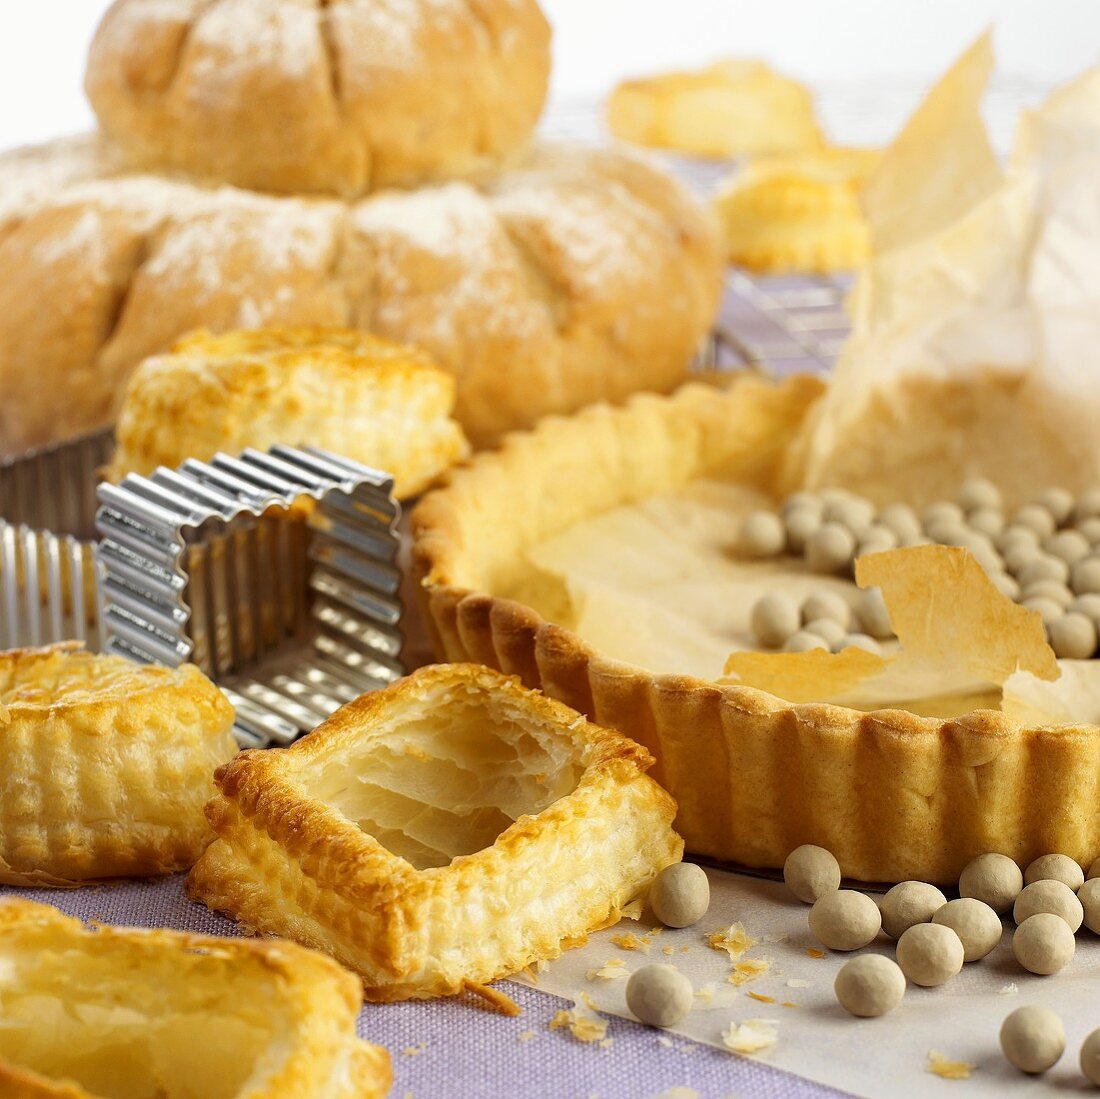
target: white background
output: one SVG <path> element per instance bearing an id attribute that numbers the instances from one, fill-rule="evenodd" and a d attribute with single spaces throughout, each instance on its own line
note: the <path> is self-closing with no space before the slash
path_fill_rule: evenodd
<path id="1" fill-rule="evenodd" d="M 651 72 L 671 65 L 696 65 L 719 56 L 763 56 L 790 74 L 816 82 L 872 82 L 890 79 L 918 88 L 938 73 L 986 24 L 996 24 L 1000 73 L 1040 87 L 1058 82 L 1097 61 L 1100 54 L 1100 2 L 1094 0 L 746 0 L 542 0 L 555 29 L 555 96 L 560 99 L 601 94 L 621 76 Z M 90 127 L 92 121 L 80 91 L 86 44 L 108 0 L 0 0 L 0 149 Z"/>

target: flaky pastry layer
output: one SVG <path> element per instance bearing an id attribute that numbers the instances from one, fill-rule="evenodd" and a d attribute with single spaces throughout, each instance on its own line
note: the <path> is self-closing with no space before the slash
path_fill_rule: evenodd
<path id="1" fill-rule="evenodd" d="M 211 838 L 202 807 L 211 794 L 213 770 L 233 757 L 238 749 L 232 734 L 233 710 L 224 695 L 193 665 L 174 669 L 135 665 L 119 657 L 96 656 L 64 645 L 0 653 L 0 884 L 34 886 L 71 886 L 95 879 L 162 874 L 190 867 Z"/>
<path id="2" fill-rule="evenodd" d="M 189 894 L 253 930 L 285 936 L 328 952 L 362 975 L 369 1000 L 390 1000 L 452 994 L 558 955 L 570 941 L 614 921 L 662 868 L 681 857 L 682 841 L 670 828 L 676 805 L 644 772 L 653 761 L 645 748 L 484 667 L 436 665 L 349 704 L 291 749 L 245 752 L 216 775 L 219 791 L 207 810 L 218 836 L 188 876 Z"/>
<path id="3" fill-rule="evenodd" d="M 356 1038 L 356 1024 L 361 999 L 358 980 L 327 957 L 287 942 L 254 942 L 170 931 L 86 926 L 46 905 L 10 898 L 0 900 L 0 1093 L 17 1099 L 88 1099 L 155 1095 L 171 1099 L 382 1099 L 393 1080 L 387 1051 Z"/>
<path id="4" fill-rule="evenodd" d="M 951 720 L 924 718 L 896 708 L 864 712 L 837 706 L 789 703 L 759 690 L 651 672 L 604 657 L 569 629 L 545 620 L 508 594 L 524 587 L 524 549 L 605 510 L 679 488 L 698 477 L 719 477 L 774 492 L 782 482 L 783 455 L 823 387 L 813 379 L 795 377 L 779 385 L 746 376 L 724 391 L 692 385 L 671 397 L 637 396 L 623 409 L 593 408 L 509 438 L 499 452 L 480 456 L 447 487 L 428 496 L 413 515 L 414 561 L 438 656 L 476 661 L 514 675 L 609 727 L 627 731 L 658 759 L 654 774 L 679 802 L 678 828 L 694 853 L 759 867 L 779 867 L 793 847 L 812 842 L 834 851 L 846 876 L 869 881 L 954 881 L 969 858 L 994 849 L 1023 862 L 1055 849 L 1086 863 L 1100 853 L 1100 727 L 1086 724 L 1031 726 L 986 709 Z"/>
<path id="5" fill-rule="evenodd" d="M 208 460 L 221 450 L 236 455 L 248 447 L 267 449 L 278 443 L 318 446 L 394 475 L 396 495 L 405 498 L 418 494 L 469 450 L 461 428 L 450 416 L 455 401 L 455 382 L 422 352 L 353 329 L 254 329 L 223 334 L 195 333 L 178 341 L 169 353 L 145 359 L 129 380 L 116 432 L 117 445 L 107 476 L 118 481 L 128 472 L 148 474 L 161 465 L 176 469 L 187 458 Z"/>

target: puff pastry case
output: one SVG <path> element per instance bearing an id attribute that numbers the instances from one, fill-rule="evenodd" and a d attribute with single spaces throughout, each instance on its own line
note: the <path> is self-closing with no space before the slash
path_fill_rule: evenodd
<path id="1" fill-rule="evenodd" d="M 544 112 L 552 29 L 535 0 L 114 0 L 93 37 L 85 79 L 96 132 L 0 155 L 0 1096 L 94 1099 L 453 1096 L 919 1094 L 950 1079 L 998 1096 L 1041 1073 L 1060 1084 L 1100 1081 L 1100 1024 L 1090 972 L 1100 958 L 1100 770 L 1100 452 L 1090 441 L 1090 396 L 1069 371 L 1085 322 L 1064 301 L 1095 243 L 1074 199 L 1095 163 L 1100 82 L 1089 72 L 1024 117 L 1009 170 L 994 155 L 978 105 L 994 64 L 988 35 L 971 46 L 920 102 L 894 142 L 834 144 L 809 89 L 758 60 L 740 59 L 620 82 L 603 105 Z"/>

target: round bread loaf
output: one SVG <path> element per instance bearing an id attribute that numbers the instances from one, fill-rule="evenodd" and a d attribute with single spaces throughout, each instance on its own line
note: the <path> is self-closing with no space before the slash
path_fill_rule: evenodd
<path id="1" fill-rule="evenodd" d="M 191 330 L 318 326 L 358 327 L 395 342 L 419 345 L 458 381 L 457 417 L 477 446 L 492 443 L 507 430 L 602 399 L 619 401 L 638 389 L 670 390 L 682 379 L 694 350 L 713 319 L 722 279 L 718 251 L 707 217 L 672 179 L 623 152 L 554 146 L 535 150 L 519 168 L 477 188 L 458 182 L 411 192 L 390 192 L 351 203 L 264 196 L 231 188 L 209 189 L 157 177 L 116 174 L 86 148 L 64 143 L 55 150 L 0 156 L 0 401 L 0 451 L 8 453 L 111 423 L 127 379 L 134 366 Z"/>
<path id="2" fill-rule="evenodd" d="M 544 103 L 550 67 L 550 29 L 535 0 L 116 0 L 101 22 L 89 55 L 85 89 L 105 133 L 120 145 L 134 168 L 182 171 L 209 181 L 280 193 L 327 193 L 351 196 L 382 187 L 469 176 L 511 162 L 527 144 Z"/>

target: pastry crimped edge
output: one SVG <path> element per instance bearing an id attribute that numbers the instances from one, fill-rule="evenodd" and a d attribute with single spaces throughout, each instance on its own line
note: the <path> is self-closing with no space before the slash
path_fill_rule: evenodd
<path id="1" fill-rule="evenodd" d="M 190 868 L 212 837 L 202 811 L 213 787 L 213 770 L 236 755 L 232 707 L 221 691 L 195 667 L 140 667 L 121 658 L 89 654 L 73 643 L 0 653 L 0 885 L 71 887 L 95 880 L 164 874 Z M 88 671 L 92 685 L 90 694 L 57 698 L 44 677 L 66 672 Z M 40 700 L 14 699 L 9 693 L 14 682 L 27 686 L 43 680 L 46 697 Z"/>
<path id="2" fill-rule="evenodd" d="M 244 752 L 217 774 L 219 792 L 206 810 L 218 837 L 190 872 L 188 894 L 253 931 L 282 935 L 327 952 L 362 976 L 368 1001 L 448 996 L 515 972 L 539 960 L 552 958 L 589 932 L 613 923 L 663 867 L 679 860 L 684 846 L 672 827 L 676 803 L 644 772 L 653 763 L 649 751 L 617 732 L 598 727 L 556 701 L 525 689 L 515 680 L 479 665 L 447 665 L 422 668 L 390 688 L 359 697 L 289 749 Z M 420 704 L 439 686 L 465 692 L 490 692 L 496 702 L 572 738 L 584 770 L 575 789 L 535 814 L 523 814 L 487 847 L 440 867 L 418 870 L 321 800 L 306 796 L 289 771 L 294 756 L 326 758 L 356 737 L 358 727 L 386 722 L 387 710 Z"/>
<path id="3" fill-rule="evenodd" d="M 846 876 L 865 881 L 955 881 L 968 860 L 980 853 L 999 850 L 1023 865 L 1044 852 L 1061 851 L 1086 864 L 1100 853 L 1100 727 L 1088 724 L 1030 727 L 989 709 L 948 720 L 925 718 L 897 708 L 865 712 L 827 704 L 793 704 L 754 688 L 719 684 L 687 676 L 658 674 L 602 656 L 569 629 L 551 623 L 520 602 L 485 593 L 482 530 L 492 529 L 500 558 L 517 558 L 521 547 L 596 513 L 662 492 L 731 462 L 754 486 L 774 490 L 781 482 L 782 458 L 797 427 L 824 387 L 814 379 L 796 376 L 779 385 L 745 376 L 724 391 L 691 384 L 669 398 L 641 395 L 619 410 L 599 406 L 509 437 L 499 453 L 480 456 L 422 502 L 413 516 L 414 564 L 435 650 L 441 659 L 474 660 L 516 676 L 606 726 L 628 732 L 657 757 L 654 775 L 679 802 L 678 828 L 690 853 L 759 868 L 778 868 L 795 846 L 813 842 L 834 852 Z M 560 496 L 573 514 L 551 524 L 538 510 L 557 507 Z M 512 509 L 509 528 L 493 523 L 497 506 Z"/>
<path id="4" fill-rule="evenodd" d="M 43 904 L 11 897 L 0 899 L 0 959 L 18 947 L 21 935 L 29 946 L 92 958 L 117 956 L 120 971 L 107 977 L 117 982 L 117 999 L 124 1004 L 127 992 L 142 981 L 133 971 L 171 957 L 180 971 L 178 988 L 161 988 L 160 993 L 186 1008 L 188 991 L 217 979 L 234 993 L 221 998 L 221 1011 L 233 1015 L 242 987 L 252 981 L 264 997 L 263 1012 L 282 1011 L 289 1033 L 272 1034 L 274 1061 L 258 1078 L 246 1081 L 240 1099 L 274 1099 L 286 1096 L 330 1096 L 334 1099 L 383 1099 L 393 1081 L 388 1051 L 356 1037 L 356 1024 L 361 1000 L 358 980 L 328 957 L 287 942 L 242 940 L 161 929 L 120 928 L 103 925 L 88 926 Z M 14 1099 L 95 1099 L 75 1081 L 56 1079 L 0 1058 L 0 1092 Z M 221 971 L 220 979 L 202 969 Z M 56 991 L 60 999 L 68 990 L 63 986 Z M 187 970 L 200 971 L 190 980 Z"/>

